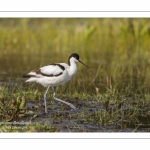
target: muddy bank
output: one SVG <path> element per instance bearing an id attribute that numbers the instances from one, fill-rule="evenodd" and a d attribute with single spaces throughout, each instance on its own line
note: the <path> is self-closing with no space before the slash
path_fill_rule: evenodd
<path id="1" fill-rule="evenodd" d="M 44 111 L 44 106 L 42 100 L 40 103 L 31 101 L 26 102 L 27 110 L 30 112 L 18 120 L 30 121 L 32 123 L 46 124 L 48 126 L 52 126 L 56 127 L 57 131 L 60 132 L 149 132 L 150 130 L 150 117 L 147 115 L 143 115 L 144 111 L 148 111 L 146 109 L 141 112 L 141 114 L 136 114 L 137 116 L 133 118 L 128 115 L 134 115 L 135 111 L 130 108 L 128 108 L 128 106 L 126 102 L 119 108 L 118 109 L 119 104 L 108 104 L 108 106 L 106 101 L 105 103 L 99 102 L 91 103 L 91 101 L 83 100 L 74 100 L 68 101 L 70 100 L 66 99 L 65 100 L 76 104 L 77 109 L 75 110 L 69 109 L 71 108 L 67 106 L 58 102 L 52 101 L 53 104 L 49 104 L 52 102 L 48 100 L 48 112 L 46 115 Z M 139 121 L 134 121 L 137 119 Z"/>

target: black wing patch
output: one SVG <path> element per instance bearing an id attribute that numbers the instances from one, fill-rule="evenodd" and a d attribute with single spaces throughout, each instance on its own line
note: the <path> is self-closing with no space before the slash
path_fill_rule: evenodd
<path id="1" fill-rule="evenodd" d="M 53 63 L 48 65 L 51 65 L 56 66 L 57 64 L 58 67 L 64 71 L 65 69 L 65 67 L 59 64 L 58 64 Z"/>
<path id="2" fill-rule="evenodd" d="M 53 77 L 61 75 L 63 72 L 60 73 L 55 75 L 51 74 L 47 75 L 49 74 L 40 73 L 41 75 L 49 77 Z"/>

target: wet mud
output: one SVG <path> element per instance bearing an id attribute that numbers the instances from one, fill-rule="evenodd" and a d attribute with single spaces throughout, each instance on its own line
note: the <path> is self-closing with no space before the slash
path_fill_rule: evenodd
<path id="1" fill-rule="evenodd" d="M 127 109 L 125 105 L 120 106 L 120 108 L 116 107 L 119 105 L 109 104 L 107 107 L 107 103 L 91 103 L 89 99 L 89 101 L 85 100 L 80 100 L 78 99 L 70 101 L 68 99 L 64 99 L 69 102 L 75 103 L 75 104 L 77 108 L 76 110 L 71 109 L 70 107 L 60 103 L 52 100 L 48 102 L 47 109 L 48 107 L 48 113 L 45 113 L 44 108 L 43 102 L 37 103 L 39 102 L 27 101 L 26 106 L 30 113 L 29 113 L 25 116 L 22 118 L 20 118 L 20 120 L 29 121 L 32 123 L 38 123 L 56 127 L 58 132 L 149 132 L 150 130 L 150 125 L 149 123 L 150 119 L 149 115 L 141 115 L 139 114 L 138 118 L 139 120 L 137 124 L 133 121 L 129 121 L 124 118 L 120 123 L 121 113 L 118 117 L 119 112 L 115 114 L 115 111 L 132 111 Z M 102 114 L 104 115 L 104 111 L 106 114 L 106 121 L 104 116 L 100 117 L 98 120 L 97 116 L 98 117 Z M 54 104 L 49 104 L 52 102 Z M 109 105 L 109 109 L 108 111 L 108 107 Z"/>

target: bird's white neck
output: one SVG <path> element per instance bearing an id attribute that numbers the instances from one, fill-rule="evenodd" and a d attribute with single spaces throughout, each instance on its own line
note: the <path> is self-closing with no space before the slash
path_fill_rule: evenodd
<path id="1" fill-rule="evenodd" d="M 77 67 L 76 62 L 71 59 L 70 60 L 69 73 L 72 77 L 76 72 L 77 70 Z"/>

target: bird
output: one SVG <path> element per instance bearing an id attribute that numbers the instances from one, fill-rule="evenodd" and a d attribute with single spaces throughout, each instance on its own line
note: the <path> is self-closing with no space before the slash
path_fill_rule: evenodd
<path id="1" fill-rule="evenodd" d="M 74 105 L 70 103 L 63 100 L 57 98 L 56 95 L 56 87 L 65 83 L 71 80 L 72 76 L 76 74 L 77 70 L 77 65 L 75 64 L 79 62 L 85 66 L 90 68 L 90 67 L 84 64 L 79 58 L 80 58 L 79 54 L 75 53 L 73 53 L 69 56 L 68 60 L 68 64 L 66 63 L 52 63 L 42 67 L 38 69 L 35 69 L 30 72 L 26 74 L 23 74 L 22 78 L 30 78 L 25 82 L 35 82 L 40 84 L 45 87 L 47 87 L 46 91 L 44 94 L 44 99 L 45 113 L 47 113 L 47 109 L 46 102 L 47 97 L 46 96 L 50 87 L 52 87 L 54 88 L 53 97 L 54 100 L 61 102 L 68 105 L 73 109 L 77 109 Z"/>

